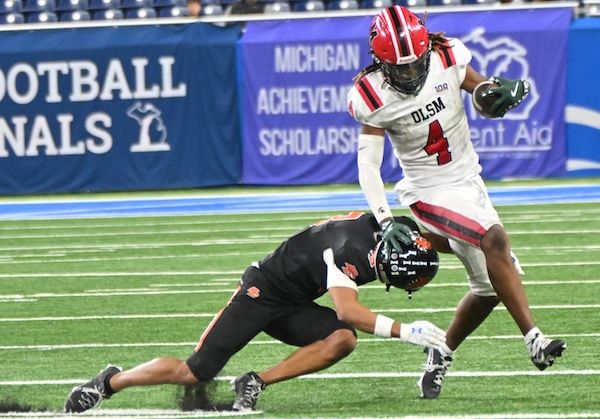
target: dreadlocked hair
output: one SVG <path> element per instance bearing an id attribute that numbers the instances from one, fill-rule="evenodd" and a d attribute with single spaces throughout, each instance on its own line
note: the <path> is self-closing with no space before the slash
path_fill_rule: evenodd
<path id="1" fill-rule="evenodd" d="M 442 50 L 451 48 L 447 44 L 448 40 L 445 36 L 445 32 L 436 32 L 432 33 L 429 33 L 429 41 L 430 39 L 432 45 L 432 49 Z"/>
<path id="2" fill-rule="evenodd" d="M 368 66 L 366 67 L 353 78 L 353 82 L 357 82 L 363 77 L 368 74 L 378 70 L 380 66 L 380 63 L 376 60 L 374 59 L 372 63 Z"/>
<path id="3" fill-rule="evenodd" d="M 448 40 L 445 36 L 445 32 L 430 32 L 428 36 L 432 46 L 432 49 L 439 50 L 449 49 L 451 47 L 447 45 Z M 353 82 L 357 82 L 366 75 L 379 70 L 381 64 L 380 61 L 374 58 L 372 63 L 359 72 L 353 79 Z"/>

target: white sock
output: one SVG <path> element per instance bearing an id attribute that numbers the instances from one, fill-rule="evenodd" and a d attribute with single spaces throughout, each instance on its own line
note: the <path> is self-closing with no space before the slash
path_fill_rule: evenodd
<path id="1" fill-rule="evenodd" d="M 543 335 L 539 329 L 538 327 L 533 327 L 524 337 L 524 341 L 528 348 L 531 348 L 531 346 L 534 340 L 538 337 L 543 337 Z"/>
<path id="2" fill-rule="evenodd" d="M 454 351 L 449 348 L 446 344 L 447 343 L 444 343 L 439 347 L 439 351 L 443 358 L 447 356 L 452 357 L 454 353 Z"/>

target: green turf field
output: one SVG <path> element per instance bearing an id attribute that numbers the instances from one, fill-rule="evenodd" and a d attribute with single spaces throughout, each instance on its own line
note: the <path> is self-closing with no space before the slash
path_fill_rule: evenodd
<path id="1" fill-rule="evenodd" d="M 226 303 L 246 265 L 273 250 L 285 238 L 308 224 L 336 214 L 332 212 L 234 215 L 215 215 L 14 221 L 0 221 L 0 401 L 6 406 L 19 405 L 46 412 L 31 412 L 26 417 L 57 417 L 72 386 L 85 382 L 110 362 L 127 369 L 158 356 L 186 358 L 214 314 Z M 326 371 L 268 387 L 256 404 L 265 418 L 468 417 L 520 418 L 569 417 L 600 417 L 598 350 L 600 339 L 600 203 L 498 206 L 526 274 L 523 278 L 537 324 L 548 336 L 565 338 L 569 348 L 553 367 L 541 373 L 531 364 L 520 334 L 504 308 L 500 306 L 482 327 L 460 347 L 439 400 L 419 400 L 416 382 L 425 358 L 419 347 L 360 334 L 356 352 Z M 442 255 L 440 271 L 432 283 L 409 299 L 398 289 L 386 294 L 382 284 L 361 287 L 360 301 L 374 310 L 403 321 L 428 320 L 446 328 L 460 299 L 467 289 L 465 270 L 452 255 Z M 175 386 L 127 389 L 83 417 L 199 417 L 206 414 L 176 416 L 178 390 Z M 249 371 L 265 369 L 290 354 L 293 349 L 262 334 L 227 364 L 217 382 L 215 400 L 224 403 L 234 401 L 228 379 Z M 331 305 L 327 294 L 318 301 Z M 18 415 L 0 413 L 0 417 L 25 417 Z"/>

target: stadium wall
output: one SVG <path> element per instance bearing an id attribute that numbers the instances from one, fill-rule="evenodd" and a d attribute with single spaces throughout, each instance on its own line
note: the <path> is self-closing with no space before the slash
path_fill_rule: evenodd
<path id="1" fill-rule="evenodd" d="M 345 97 L 353 76 L 370 61 L 364 31 L 374 14 L 364 11 L 353 13 L 333 13 L 273 18 L 261 15 L 243 26 L 232 19 L 169 20 L 99 24 L 30 26 L 0 28 L 0 195 L 189 188 L 242 184 L 303 184 L 356 182 L 355 152 L 358 128 L 346 110 Z M 590 94 L 590 86 L 572 80 L 592 80 L 593 65 L 579 63 L 591 55 L 573 45 L 596 45 L 588 39 L 600 36 L 600 26 L 592 19 L 572 19 L 572 6 L 494 9 L 463 8 L 428 14 L 427 26 L 462 39 L 473 50 L 473 65 L 484 73 L 531 79 L 533 90 L 526 104 L 502 120 L 482 120 L 467 105 L 474 143 L 481 155 L 485 178 L 600 175 L 598 105 Z M 388 149 L 383 177 L 391 182 L 401 176 Z M 554 65 L 548 65 L 550 50 Z"/>

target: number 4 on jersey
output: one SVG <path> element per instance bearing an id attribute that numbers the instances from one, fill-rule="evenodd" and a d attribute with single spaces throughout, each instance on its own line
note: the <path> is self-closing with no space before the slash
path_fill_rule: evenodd
<path id="1" fill-rule="evenodd" d="M 424 149 L 428 155 L 432 155 L 437 154 L 437 159 L 438 165 L 443 165 L 450 162 L 453 159 L 449 148 L 448 140 L 444 137 L 442 128 L 438 120 L 436 120 L 429 125 L 429 133 L 427 143 Z"/>

